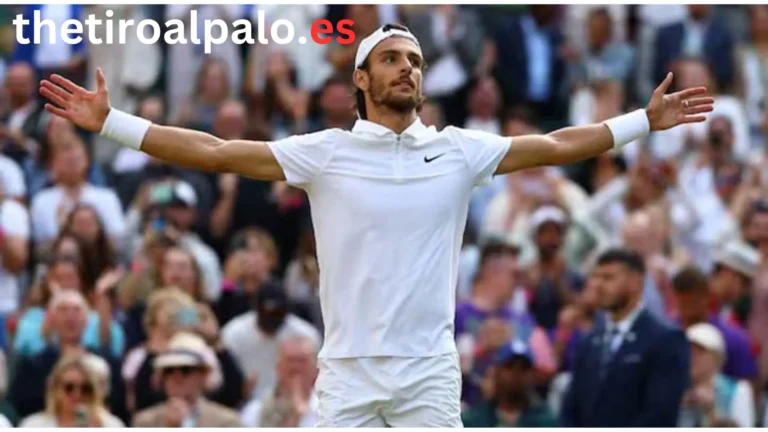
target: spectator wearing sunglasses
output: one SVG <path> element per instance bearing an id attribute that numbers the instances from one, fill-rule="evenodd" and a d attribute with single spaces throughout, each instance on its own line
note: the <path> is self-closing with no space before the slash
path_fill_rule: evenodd
<path id="1" fill-rule="evenodd" d="M 59 361 L 49 377 L 47 382 L 45 410 L 23 419 L 19 427 L 26 428 L 61 427 L 102 427 L 111 428 L 124 427 L 124 424 L 104 407 L 102 401 L 101 388 L 98 384 L 95 372 L 89 368 L 87 363 L 82 356 L 68 356 Z"/>
<path id="2" fill-rule="evenodd" d="M 202 338 L 194 334 L 183 332 L 175 335 L 169 343 L 168 348 L 154 360 L 154 368 L 158 373 L 168 399 L 164 402 L 140 412 L 134 417 L 133 427 L 241 427 L 238 412 L 208 400 L 203 396 L 209 374 L 213 369 L 210 363 L 211 354 L 210 349 Z"/>
<path id="3" fill-rule="evenodd" d="M 92 348 L 83 343 L 83 335 L 86 330 L 90 311 L 87 303 L 82 294 L 74 290 L 62 290 L 53 295 L 48 310 L 50 327 L 56 330 L 55 336 L 42 352 L 34 354 L 18 355 L 15 359 L 15 371 L 9 395 L 19 416 L 23 418 L 44 409 L 47 404 L 46 379 L 62 358 L 85 355 L 89 353 L 97 355 L 106 361 L 110 371 L 112 392 L 108 403 L 113 412 L 122 419 L 126 419 L 124 395 L 124 386 L 119 377 L 119 360 L 110 354 L 108 350 Z"/>

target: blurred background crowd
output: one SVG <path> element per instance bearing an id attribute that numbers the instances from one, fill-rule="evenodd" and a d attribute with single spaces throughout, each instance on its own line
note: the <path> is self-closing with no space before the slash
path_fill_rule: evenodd
<path id="1" fill-rule="evenodd" d="M 113 19 L 188 19 L 192 5 L 0 6 L 0 347 L 0 411 L 10 424 L 26 426 L 312 426 L 316 423 L 315 360 L 323 335 L 314 240 L 306 195 L 286 185 L 180 169 L 88 134 L 42 110 L 37 81 L 53 71 L 93 89 L 96 66 L 105 71 L 112 105 L 156 122 L 200 129 L 226 139 L 272 140 L 331 127 L 348 128 L 356 121 L 351 72 L 356 45 L 214 45 L 211 56 L 199 45 L 144 45 L 130 38 L 125 45 L 51 44 L 16 45 L 12 20 L 19 12 L 29 18 L 35 10 L 56 22 L 114 11 Z M 638 253 L 644 261 L 643 305 L 655 315 L 685 329 L 696 352 L 688 369 L 675 372 L 692 378 L 681 404 L 698 415 L 696 423 L 681 415 L 680 425 L 765 426 L 768 383 L 768 161 L 764 152 L 768 130 L 768 6 L 611 5 L 607 6 L 195 5 L 201 19 L 236 20 L 264 11 L 267 23 L 283 18 L 293 22 L 299 36 L 320 18 L 353 20 L 356 42 L 385 22 L 404 22 L 419 38 L 428 67 L 424 72 L 422 122 L 440 128 L 452 125 L 512 136 L 601 121 L 642 106 L 669 70 L 675 72 L 674 88 L 707 85 L 716 102 L 708 122 L 652 134 L 647 139 L 573 166 L 535 169 L 504 176 L 474 192 L 460 261 L 455 334 L 462 361 L 467 426 L 483 416 L 483 407 L 526 394 L 522 414 L 497 420 L 505 425 L 557 425 L 580 339 L 600 315 L 600 299 L 589 279 L 597 255 L 616 246 Z M 500 364 L 492 353 L 514 340 L 516 362 Z"/>

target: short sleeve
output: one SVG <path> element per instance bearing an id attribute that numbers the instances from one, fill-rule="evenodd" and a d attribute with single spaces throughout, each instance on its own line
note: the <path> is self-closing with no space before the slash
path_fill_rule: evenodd
<path id="1" fill-rule="evenodd" d="M 494 174 L 499 164 L 507 153 L 511 143 L 511 138 L 489 133 L 482 131 L 472 130 L 450 127 L 449 130 L 451 137 L 461 149 L 466 158 L 471 172 L 473 176 L 473 183 L 477 186 L 482 186 L 490 184 Z"/>
<path id="2" fill-rule="evenodd" d="M 322 172 L 332 155 L 334 144 L 332 129 L 320 132 L 293 136 L 277 141 L 269 142 L 268 145 L 282 169 L 289 184 L 299 187 L 307 186 Z"/>
<path id="3" fill-rule="evenodd" d="M 30 233 L 30 217 L 25 207 L 14 201 L 8 200 L 0 204 L 0 229 L 9 236 L 18 237 L 25 239 L 29 239 Z"/>

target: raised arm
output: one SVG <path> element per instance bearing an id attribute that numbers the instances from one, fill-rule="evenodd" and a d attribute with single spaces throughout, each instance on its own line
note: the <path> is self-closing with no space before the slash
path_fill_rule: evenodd
<path id="1" fill-rule="evenodd" d="M 40 93 L 53 103 L 45 106 L 46 110 L 70 121 L 79 127 L 117 140 L 120 144 L 134 148 L 169 163 L 208 172 L 230 172 L 261 180 L 285 180 L 284 173 L 267 144 L 262 142 L 239 140 L 225 141 L 207 133 L 175 127 L 155 125 L 110 107 L 105 80 L 102 71 L 97 69 L 97 91 L 89 91 L 58 75 L 52 75 L 50 79 L 41 81 Z"/>
<path id="2" fill-rule="evenodd" d="M 670 129 L 681 124 L 703 122 L 707 118 L 702 114 L 713 111 L 714 98 L 702 96 L 707 93 L 707 89 L 703 87 L 692 88 L 668 95 L 665 94 L 672 82 L 673 74 L 669 73 L 666 78 L 654 92 L 650 102 L 645 109 L 611 119 L 603 123 L 576 127 L 563 128 L 546 135 L 534 135 L 515 137 L 509 151 L 498 166 L 496 174 L 504 174 L 531 167 L 550 165 L 564 165 L 595 157 L 612 149 L 620 147 L 643 137 L 651 131 Z"/>

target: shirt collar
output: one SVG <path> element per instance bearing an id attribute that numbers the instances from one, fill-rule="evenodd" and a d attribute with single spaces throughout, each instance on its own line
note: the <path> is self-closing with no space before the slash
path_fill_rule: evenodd
<path id="1" fill-rule="evenodd" d="M 616 329 L 619 334 L 624 334 L 629 332 L 633 325 L 643 308 L 643 304 L 641 301 L 636 308 L 622 320 L 617 323 L 613 321 L 609 314 L 607 321 L 607 329 L 610 331 Z"/>
<path id="2" fill-rule="evenodd" d="M 352 129 L 352 133 L 370 135 L 382 138 L 390 137 L 391 138 L 398 136 L 394 131 L 380 124 L 366 120 L 357 119 Z M 416 140 L 420 138 L 426 133 L 435 129 L 434 126 L 426 127 L 418 117 L 413 123 L 400 134 L 400 136 L 405 136 Z"/>

